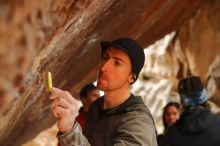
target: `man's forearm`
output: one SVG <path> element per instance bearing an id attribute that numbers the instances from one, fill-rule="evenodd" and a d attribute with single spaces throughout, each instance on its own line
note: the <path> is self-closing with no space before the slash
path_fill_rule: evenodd
<path id="1" fill-rule="evenodd" d="M 68 132 L 63 134 L 59 134 L 57 135 L 59 142 L 60 145 L 63 146 L 91 146 L 88 141 L 87 138 L 83 135 L 82 130 L 80 126 L 76 121 L 72 129 Z"/>

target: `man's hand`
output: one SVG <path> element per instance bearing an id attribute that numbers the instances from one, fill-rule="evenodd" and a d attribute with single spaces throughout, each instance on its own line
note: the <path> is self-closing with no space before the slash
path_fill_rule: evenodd
<path id="1" fill-rule="evenodd" d="M 53 114 L 57 119 L 57 126 L 60 132 L 61 131 L 63 133 L 70 131 L 75 121 L 76 115 L 77 117 L 79 103 L 69 92 L 58 89 L 53 87 L 52 90 L 53 92 L 50 98 L 52 101 L 51 110 Z"/>

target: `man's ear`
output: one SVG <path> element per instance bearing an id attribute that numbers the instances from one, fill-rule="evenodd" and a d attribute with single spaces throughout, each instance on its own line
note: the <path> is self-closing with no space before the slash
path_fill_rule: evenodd
<path id="1" fill-rule="evenodd" d="M 128 80 L 130 84 L 134 82 L 134 76 L 132 72 L 129 76 Z"/>

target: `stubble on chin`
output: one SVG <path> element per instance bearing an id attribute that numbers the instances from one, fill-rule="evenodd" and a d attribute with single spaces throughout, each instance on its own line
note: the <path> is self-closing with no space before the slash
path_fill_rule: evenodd
<path id="1" fill-rule="evenodd" d="M 103 82 L 99 81 L 98 80 L 97 85 L 98 90 L 100 90 L 104 92 L 106 91 L 106 88 Z"/>

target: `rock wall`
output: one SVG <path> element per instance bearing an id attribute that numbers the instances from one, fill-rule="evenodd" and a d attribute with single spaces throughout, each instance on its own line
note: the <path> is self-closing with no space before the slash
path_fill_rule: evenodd
<path id="1" fill-rule="evenodd" d="M 18 146 L 32 138 L 38 133 L 44 129 L 52 125 L 55 121 L 49 111 L 50 103 L 47 97 L 49 96 L 44 90 L 42 79 L 42 73 L 49 70 L 52 72 L 54 80 L 54 86 L 67 90 L 77 97 L 77 92 L 84 84 L 95 80 L 96 73 L 100 56 L 100 52 L 98 43 L 104 39 L 112 39 L 123 36 L 130 36 L 140 41 L 142 45 L 146 47 L 166 34 L 177 29 L 190 18 L 194 16 L 198 8 L 210 3 L 214 5 L 219 2 L 187 0 L 183 1 L 175 0 L 168 1 L 158 0 L 141 0 L 137 1 L 123 0 L 119 1 L 113 0 L 63 0 L 57 1 L 49 0 L 45 1 L 41 0 L 10 0 L 8 1 L 0 1 L 0 64 L 2 68 L 0 71 L 0 98 L 2 104 L 4 100 L 8 102 L 8 106 L 2 107 L 5 103 L 1 105 L 1 115 L 8 111 L 0 120 L 0 145 Z M 14 101 L 11 106 L 9 101 Z"/>
<path id="2" fill-rule="evenodd" d="M 56 126 L 57 125 L 54 125 L 48 129 L 45 130 L 37 135 L 36 138 L 33 139 L 26 143 L 21 145 L 22 146 L 57 146 L 58 142 L 58 139 L 56 137 L 58 130 Z"/>

